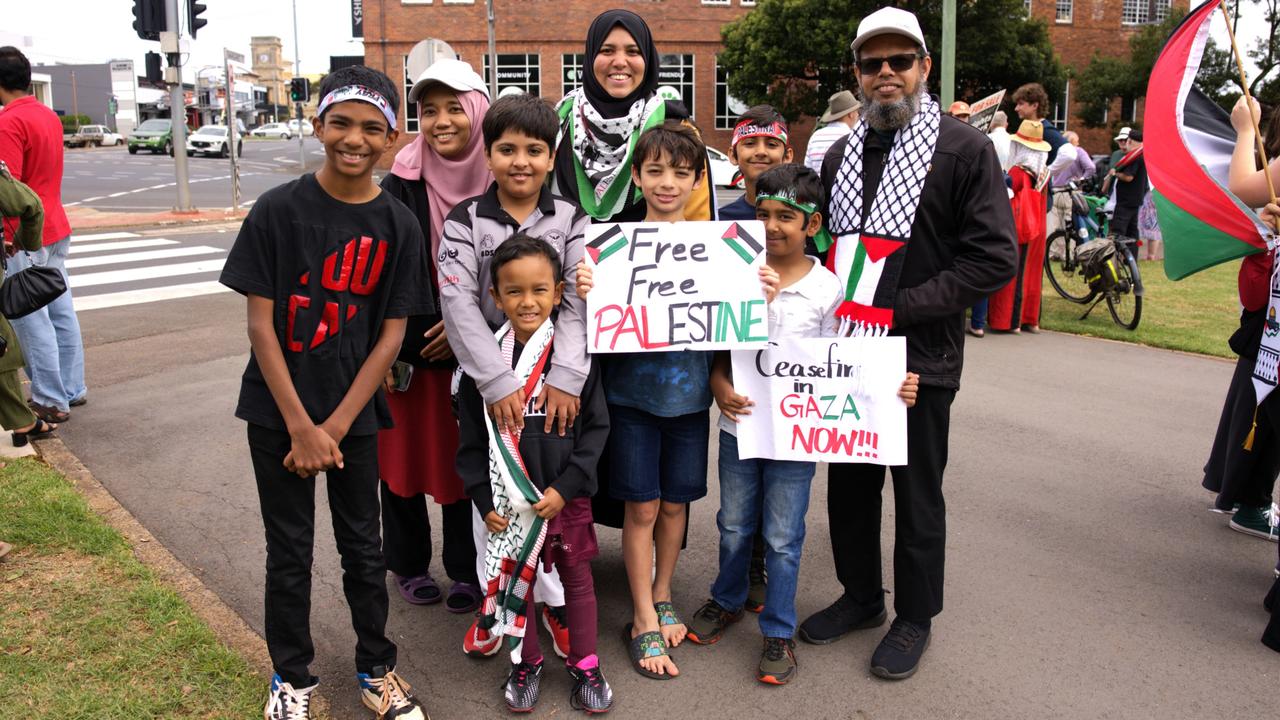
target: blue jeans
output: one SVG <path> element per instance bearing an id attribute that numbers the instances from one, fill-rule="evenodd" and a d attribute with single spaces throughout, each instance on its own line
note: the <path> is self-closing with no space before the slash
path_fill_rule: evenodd
<path id="1" fill-rule="evenodd" d="M 705 496 L 707 490 L 708 440 L 710 423 L 708 410 L 672 417 L 661 417 L 635 408 L 609 403 L 608 408 L 610 419 L 610 435 L 608 446 L 610 469 L 608 492 L 613 499 L 628 502 L 647 502 L 660 499 L 669 503 L 691 503 Z"/>
<path id="2" fill-rule="evenodd" d="M 711 589 L 712 598 L 725 609 L 736 611 L 743 607 L 748 593 L 748 572 L 757 522 L 761 517 L 766 548 L 765 563 L 768 580 L 765 603 L 759 621 L 762 634 L 767 637 L 792 638 L 796 627 L 795 599 L 811 482 L 816 468 L 816 463 L 759 459 L 739 460 L 737 437 L 721 430 L 718 461 L 721 507 L 716 517 L 720 538 L 718 575 Z"/>
<path id="3" fill-rule="evenodd" d="M 989 302 L 987 298 L 983 298 L 972 306 L 970 324 L 973 329 L 977 330 L 984 329 L 986 324 L 988 313 L 988 304 Z"/>
<path id="4" fill-rule="evenodd" d="M 10 321 L 20 341 L 26 365 L 26 372 L 31 381 L 31 397 L 34 402 L 63 411 L 68 411 L 70 401 L 83 397 L 86 392 L 84 376 L 84 354 L 79 323 L 73 305 L 73 300 L 65 267 L 70 241 L 70 235 L 33 253 L 19 252 L 10 259 L 7 272 L 11 275 L 31 266 L 57 267 L 68 282 L 68 290 L 46 306 L 24 317 Z"/>

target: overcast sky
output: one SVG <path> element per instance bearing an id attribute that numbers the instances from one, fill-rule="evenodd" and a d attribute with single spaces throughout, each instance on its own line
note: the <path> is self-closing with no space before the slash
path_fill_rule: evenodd
<path id="1" fill-rule="evenodd" d="M 140 40 L 132 30 L 132 0 L 3 0 L 5 8 L 0 26 L 0 44 L 13 44 L 22 49 L 35 62 L 93 63 L 119 58 L 133 58 L 140 74 L 144 71 L 143 56 L 149 50 L 158 51 L 159 43 Z M 191 81 L 190 73 L 203 66 L 220 63 L 224 47 L 243 54 L 249 62 L 249 37 L 262 35 L 279 36 L 283 42 L 285 59 L 294 59 L 293 0 L 204 0 L 208 8 L 203 16 L 209 21 L 192 43 L 191 54 L 185 65 L 184 80 Z M 309 74 L 328 71 L 329 55 L 363 55 L 363 43 L 351 40 L 351 0 L 297 0 L 302 72 Z M 1237 40 L 1248 48 L 1266 30 L 1258 4 L 1245 2 Z M 1227 44 L 1225 30 L 1219 20 L 1212 35 L 1223 45 Z"/>

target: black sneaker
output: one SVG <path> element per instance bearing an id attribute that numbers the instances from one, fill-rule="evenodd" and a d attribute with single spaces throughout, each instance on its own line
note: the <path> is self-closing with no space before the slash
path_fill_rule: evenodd
<path id="1" fill-rule="evenodd" d="M 732 624 L 743 617 L 743 609 L 732 612 L 722 607 L 714 599 L 708 599 L 696 613 L 687 626 L 688 630 L 687 638 L 696 644 L 703 645 L 709 645 L 718 642 L 723 636 L 724 631 Z"/>
<path id="2" fill-rule="evenodd" d="M 799 629 L 799 637 L 807 643 L 822 645 L 832 643 L 851 631 L 881 626 L 888 619 L 882 593 L 876 603 L 868 606 L 860 605 L 846 593 L 836 600 L 833 604 L 811 616 L 802 623 Z"/>
<path id="3" fill-rule="evenodd" d="M 596 714 L 608 712 L 611 708 L 613 701 L 612 691 L 599 666 L 587 669 L 581 669 L 571 666 L 567 668 L 570 675 L 574 682 L 570 700 L 571 707 L 576 710 L 581 710 L 589 714 Z"/>
<path id="4" fill-rule="evenodd" d="M 775 685 L 784 685 L 791 681 L 796 675 L 798 666 L 794 653 L 795 642 L 789 638 L 765 637 L 763 650 L 757 673 L 757 679 L 763 683 Z"/>
<path id="5" fill-rule="evenodd" d="M 929 644 L 930 634 L 930 627 L 911 622 L 900 618 L 895 618 L 888 632 L 874 652 L 871 661 L 871 673 L 884 679 L 899 680 L 908 678 L 916 672 L 920 660 Z"/>
<path id="6" fill-rule="evenodd" d="M 540 690 L 540 679 L 543 668 L 543 663 L 534 664 L 521 662 L 513 665 L 505 686 L 505 697 L 508 708 L 513 712 L 523 713 L 532 711 L 538 702 Z"/>

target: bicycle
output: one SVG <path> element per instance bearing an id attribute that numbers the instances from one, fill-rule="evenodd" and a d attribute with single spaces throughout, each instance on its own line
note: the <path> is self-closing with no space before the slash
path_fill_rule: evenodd
<path id="1" fill-rule="evenodd" d="M 1044 264 L 1050 283 L 1059 295 L 1071 302 L 1089 306 L 1080 319 L 1087 319 L 1097 305 L 1105 301 L 1113 321 L 1124 329 L 1135 330 L 1140 322 L 1144 290 L 1134 249 L 1139 240 L 1110 234 L 1108 213 L 1103 209 L 1107 199 L 1082 193 L 1073 182 L 1069 189 L 1072 200 L 1070 224 L 1055 230 L 1048 238 Z"/>

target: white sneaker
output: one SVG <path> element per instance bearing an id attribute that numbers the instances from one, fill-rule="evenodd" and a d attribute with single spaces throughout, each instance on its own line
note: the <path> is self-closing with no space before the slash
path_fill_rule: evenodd
<path id="1" fill-rule="evenodd" d="M 365 706 L 374 711 L 377 720 L 429 720 L 429 716 L 421 703 L 411 692 L 411 686 L 392 670 L 383 666 L 374 667 L 372 674 L 358 673 L 357 677 L 361 688 L 361 699 Z"/>
<path id="2" fill-rule="evenodd" d="M 283 682 L 278 674 L 273 674 L 269 698 L 263 713 L 264 720 L 309 720 L 311 716 L 309 711 L 310 703 L 310 694 L 318 687 L 318 683 L 305 688 L 296 689 L 289 683 Z"/>

